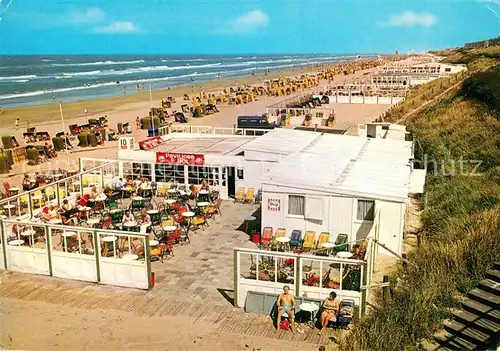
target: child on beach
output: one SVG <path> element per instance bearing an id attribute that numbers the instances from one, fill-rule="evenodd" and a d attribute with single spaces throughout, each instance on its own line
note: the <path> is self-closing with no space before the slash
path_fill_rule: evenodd
<path id="1" fill-rule="evenodd" d="M 19 127 L 19 118 L 16 118 L 15 123 L 15 127 L 17 131 Z"/>

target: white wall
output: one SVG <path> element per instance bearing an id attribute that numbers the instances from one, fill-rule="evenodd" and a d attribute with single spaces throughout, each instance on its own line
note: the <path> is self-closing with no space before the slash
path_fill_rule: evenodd
<path id="1" fill-rule="evenodd" d="M 318 237 L 321 232 L 329 232 L 331 236 L 331 242 L 335 240 L 339 233 L 348 234 L 348 242 L 365 238 L 373 228 L 374 222 L 357 220 L 357 199 L 340 195 L 326 195 L 316 192 L 307 192 L 306 199 L 306 214 L 307 212 L 307 197 L 323 198 L 323 214 L 321 220 L 314 220 L 288 214 L 288 194 L 306 195 L 304 190 L 281 187 L 264 184 L 263 189 L 262 214 L 262 227 L 272 227 L 274 231 L 278 228 L 286 228 L 289 235 L 295 229 L 301 230 L 303 235 L 308 230 L 316 231 Z M 405 204 L 394 202 L 375 200 L 375 209 L 380 211 L 380 242 L 399 254 L 402 252 L 402 245 Z M 274 206 L 274 210 L 269 209 L 269 203 L 279 203 L 279 210 Z M 391 254 L 382 248 L 378 251 L 382 254 Z"/>
<path id="2" fill-rule="evenodd" d="M 250 160 L 246 160 L 243 162 L 244 180 L 244 186 L 248 188 L 251 187 L 257 189 L 261 189 L 261 177 L 263 173 L 268 171 L 271 167 L 277 164 L 277 162 L 273 162 Z"/>

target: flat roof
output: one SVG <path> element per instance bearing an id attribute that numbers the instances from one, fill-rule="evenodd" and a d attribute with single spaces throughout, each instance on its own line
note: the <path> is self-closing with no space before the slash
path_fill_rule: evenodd
<path id="1" fill-rule="evenodd" d="M 318 138 L 322 134 L 308 131 L 304 131 L 284 128 L 276 128 L 246 144 L 242 147 L 245 151 L 249 151 L 287 155 L 301 150 Z"/>
<path id="2" fill-rule="evenodd" d="M 395 140 L 364 138 L 363 137 L 329 134 L 323 134 L 302 150 L 285 157 L 262 176 L 262 183 L 267 184 L 314 190 L 325 193 L 340 194 L 402 202 L 406 200 L 410 189 L 410 177 L 411 171 L 410 160 L 412 153 L 412 142 Z"/>
<path id="3" fill-rule="evenodd" d="M 241 151 L 243 146 L 253 140 L 255 138 L 237 137 L 204 137 L 196 138 L 173 138 L 165 140 L 164 143 L 151 150 L 158 152 L 186 153 L 201 154 L 234 155 L 235 155 Z"/>

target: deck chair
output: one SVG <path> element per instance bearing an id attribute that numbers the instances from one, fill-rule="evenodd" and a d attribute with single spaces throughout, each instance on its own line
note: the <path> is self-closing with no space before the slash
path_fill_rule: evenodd
<path id="1" fill-rule="evenodd" d="M 298 248 L 300 245 L 302 233 L 301 230 L 293 230 L 290 237 L 290 244 L 291 248 Z"/>
<path id="2" fill-rule="evenodd" d="M 307 231 L 304 236 L 304 239 L 302 245 L 302 250 L 305 251 L 309 251 L 313 250 L 315 246 L 315 242 L 316 232 L 314 231 Z"/>
<path id="3" fill-rule="evenodd" d="M 273 249 L 278 250 L 279 246 L 279 243 L 276 238 L 285 237 L 287 236 L 287 232 L 285 228 L 277 228 L 273 239 Z"/>
<path id="4" fill-rule="evenodd" d="M 335 241 L 335 245 L 336 245 L 333 250 L 334 252 L 347 251 L 349 250 L 348 244 L 347 243 L 348 239 L 348 235 L 346 234 L 341 234 L 338 234 L 336 239 Z"/>
<path id="5" fill-rule="evenodd" d="M 236 192 L 235 197 L 235 202 L 244 202 L 245 198 L 245 189 L 243 187 L 239 187 Z"/>
<path id="6" fill-rule="evenodd" d="M 254 203 L 255 199 L 255 189 L 253 188 L 249 188 L 245 196 L 244 202 L 247 203 Z"/>
<path id="7" fill-rule="evenodd" d="M 328 250 L 323 248 L 322 245 L 329 242 L 330 240 L 330 233 L 328 232 L 321 232 L 319 236 L 316 245 L 316 250 L 319 250 L 315 253 L 319 255 L 328 255 Z"/>
<path id="8" fill-rule="evenodd" d="M 273 238 L 273 228 L 271 227 L 264 227 L 262 233 L 260 241 L 260 247 L 263 248 L 269 248 L 272 242 Z"/>

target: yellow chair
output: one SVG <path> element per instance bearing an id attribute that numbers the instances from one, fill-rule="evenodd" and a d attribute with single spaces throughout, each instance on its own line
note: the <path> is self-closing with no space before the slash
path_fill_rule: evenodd
<path id="1" fill-rule="evenodd" d="M 61 200 L 65 198 L 66 196 L 65 190 L 63 189 L 59 189 L 59 199 Z"/>
<path id="2" fill-rule="evenodd" d="M 322 244 L 324 244 L 330 241 L 330 233 L 328 232 L 322 232 L 319 236 L 317 244 L 317 247 L 318 249 L 322 247 Z"/>
<path id="3" fill-rule="evenodd" d="M 247 191 L 244 201 L 244 202 L 253 203 L 255 200 L 255 189 L 253 188 L 249 188 Z"/>
<path id="4" fill-rule="evenodd" d="M 283 237 L 287 237 L 286 236 L 287 233 L 285 228 L 277 228 L 275 234 L 275 238 Z"/>
<path id="5" fill-rule="evenodd" d="M 196 230 L 202 228 L 205 224 L 206 226 L 206 220 L 204 216 L 194 216 L 191 222 L 191 230 Z"/>
<path id="6" fill-rule="evenodd" d="M 174 224 L 174 223 L 173 219 L 164 219 L 163 221 L 162 219 L 161 225 L 162 229 L 164 227 L 170 226 L 173 226 Z"/>
<path id="7" fill-rule="evenodd" d="M 236 192 L 235 197 L 235 202 L 243 202 L 245 199 L 245 189 L 243 187 L 239 187 Z"/>
<path id="8" fill-rule="evenodd" d="M 157 196 L 166 196 L 167 190 L 167 184 L 165 183 L 160 183 L 157 189 Z"/>
<path id="9" fill-rule="evenodd" d="M 315 242 L 316 232 L 314 231 L 307 231 L 304 236 L 304 238 L 302 246 L 302 250 L 305 251 L 309 251 L 315 248 Z"/>
<path id="10" fill-rule="evenodd" d="M 45 193 L 48 200 L 50 200 L 54 198 L 55 198 L 55 192 L 54 188 L 49 186 L 50 187 L 45 188 Z"/>

